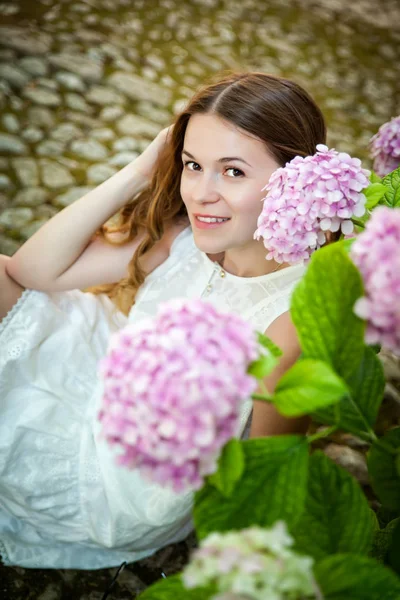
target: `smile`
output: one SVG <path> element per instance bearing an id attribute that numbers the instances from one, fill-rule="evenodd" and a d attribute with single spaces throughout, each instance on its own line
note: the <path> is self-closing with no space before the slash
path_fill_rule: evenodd
<path id="1" fill-rule="evenodd" d="M 230 218 L 216 217 L 206 217 L 195 215 L 195 226 L 200 229 L 205 229 L 216 228 L 221 226 L 230 220 Z"/>

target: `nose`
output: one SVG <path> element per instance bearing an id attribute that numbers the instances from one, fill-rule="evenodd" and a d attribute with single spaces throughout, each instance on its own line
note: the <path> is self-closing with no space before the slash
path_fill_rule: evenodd
<path id="1" fill-rule="evenodd" d="M 197 177 L 195 182 L 191 191 L 192 200 L 196 203 L 203 204 L 210 202 L 215 202 L 220 199 L 220 195 L 218 183 L 215 176 L 211 174 L 204 174 L 204 173 Z"/>

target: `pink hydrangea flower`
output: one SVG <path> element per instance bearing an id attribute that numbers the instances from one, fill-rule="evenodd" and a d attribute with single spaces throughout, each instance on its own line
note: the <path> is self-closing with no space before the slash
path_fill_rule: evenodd
<path id="1" fill-rule="evenodd" d="M 362 192 L 369 184 L 369 171 L 361 167 L 361 161 L 342 152 L 340 153 L 323 145 L 318 145 L 316 155 L 304 157 L 297 157 L 273 173 L 266 187 L 267 194 L 263 201 L 263 208 L 258 220 L 258 227 L 254 235 L 255 239 L 263 238 L 265 246 L 268 250 L 267 259 L 273 259 L 279 263 L 294 263 L 309 259 L 311 253 L 326 242 L 325 231 L 335 232 L 340 230 L 347 236 L 353 231 L 352 217 L 361 217 L 365 212 L 366 197 Z"/>
<path id="2" fill-rule="evenodd" d="M 201 488 L 204 476 L 216 471 L 218 456 L 227 441 L 238 434 L 241 404 L 256 390 L 257 381 L 247 373 L 248 365 L 259 357 L 260 351 L 256 334 L 249 324 L 236 315 L 219 312 L 209 303 L 198 299 L 186 300 L 178 299 L 161 304 L 155 319 L 128 325 L 112 336 L 107 355 L 99 364 L 99 374 L 104 383 L 103 405 L 99 416 L 102 426 L 102 434 L 110 444 L 117 444 L 122 453 L 118 458 L 119 462 L 129 468 L 138 468 L 143 475 L 158 483 L 170 485 L 175 491 Z"/>
<path id="3" fill-rule="evenodd" d="M 366 343 L 371 344 L 380 343 L 400 356 L 400 209 L 392 209 L 388 207 L 380 206 L 374 210 L 365 230 L 357 237 L 351 248 L 351 258 L 360 271 L 364 282 L 365 296 L 357 301 L 354 310 L 359 317 L 367 320 Z"/>
<path id="4" fill-rule="evenodd" d="M 400 166 L 400 115 L 379 127 L 379 132 L 371 138 L 371 154 L 374 160 L 373 167 L 374 171 L 381 177 L 386 175 Z"/>

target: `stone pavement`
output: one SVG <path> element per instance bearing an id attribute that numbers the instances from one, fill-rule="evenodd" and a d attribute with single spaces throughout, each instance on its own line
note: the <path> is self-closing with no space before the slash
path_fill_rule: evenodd
<path id="1" fill-rule="evenodd" d="M 23 242 L 58 211 L 91 189 L 137 156 L 162 127 L 166 126 L 196 89 L 212 73 L 234 68 L 256 69 L 293 78 L 309 90 L 321 106 L 329 123 L 329 145 L 361 157 L 369 167 L 367 142 L 383 122 L 400 112 L 400 80 L 398 76 L 400 29 L 397 0 L 361 0 L 351 3 L 344 0 L 147 0 L 0 0 L 0 253 L 12 255 Z M 94 571 L 41 571 L 0 567 L 0 596 L 6 600 L 101 600 L 117 569 Z M 168 576 L 181 568 L 194 544 L 194 537 L 160 551 L 153 557 L 127 567 L 119 577 L 110 599 L 128 600 L 161 574 L 161 566 Z M 364 449 L 356 439 L 335 436 L 324 450 L 367 485 Z M 392 377 L 382 415 L 382 428 L 399 420 L 399 363 L 389 360 Z"/>

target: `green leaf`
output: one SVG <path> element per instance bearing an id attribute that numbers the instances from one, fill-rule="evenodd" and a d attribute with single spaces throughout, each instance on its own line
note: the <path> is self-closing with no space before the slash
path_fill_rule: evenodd
<path id="1" fill-rule="evenodd" d="M 388 431 L 382 438 L 380 438 L 373 444 L 368 454 L 368 466 L 372 487 L 383 505 L 391 509 L 400 511 L 400 475 L 397 468 L 397 462 L 400 449 L 400 427 Z"/>
<path id="2" fill-rule="evenodd" d="M 278 358 L 283 355 L 282 354 L 282 350 L 269 338 L 264 334 L 260 332 L 257 332 L 257 335 L 259 343 L 273 355 L 274 357 Z"/>
<path id="3" fill-rule="evenodd" d="M 371 546 L 374 532 L 377 527 L 377 520 L 366 499 L 357 481 L 348 473 L 337 465 L 320 451 L 316 451 L 310 458 L 310 465 L 308 481 L 308 487 L 304 510 L 298 522 L 291 531 L 296 541 L 296 547 L 299 552 L 312 556 L 317 560 L 333 554 L 345 552 L 352 552 L 360 554 L 367 554 Z"/>
<path id="4" fill-rule="evenodd" d="M 384 196 L 387 191 L 387 187 L 380 182 L 375 183 L 371 183 L 367 188 L 363 190 L 363 194 L 367 197 L 366 207 L 369 211 L 376 206 Z"/>
<path id="5" fill-rule="evenodd" d="M 243 452 L 241 442 L 234 438 L 225 445 L 219 458 L 218 463 L 218 470 L 207 478 L 208 482 L 219 490 L 224 496 L 229 497 L 233 492 L 235 485 L 242 475 L 245 465 Z"/>
<path id="6" fill-rule="evenodd" d="M 271 373 L 272 370 L 274 369 L 278 362 L 278 358 L 282 355 L 281 349 L 277 346 L 264 334 L 260 332 L 257 332 L 258 340 L 259 343 L 265 350 L 258 359 L 250 364 L 247 372 L 251 375 L 258 379 L 262 379 Z"/>
<path id="7" fill-rule="evenodd" d="M 389 547 L 387 557 L 387 564 L 400 576 L 400 517 L 392 527 L 391 533 L 392 533 Z"/>
<path id="8" fill-rule="evenodd" d="M 290 417 L 300 416 L 311 412 L 319 408 L 338 402 L 348 391 L 347 385 L 332 369 L 329 365 L 321 361 L 309 359 L 305 359 L 297 362 L 282 376 L 277 385 L 271 400 L 281 414 Z"/>
<path id="9" fill-rule="evenodd" d="M 255 361 L 250 364 L 248 368 L 247 373 L 253 376 L 258 379 L 262 379 L 271 373 L 271 372 L 275 367 L 278 361 L 277 358 L 269 354 L 265 354 Z"/>
<path id="10" fill-rule="evenodd" d="M 357 435 L 364 433 L 370 436 L 374 426 L 379 408 L 382 401 L 385 384 L 385 379 L 382 364 L 371 347 L 364 346 L 362 359 L 356 371 L 348 380 L 350 393 L 342 398 L 339 403 L 333 406 L 316 410 L 312 416 L 318 421 L 330 425 L 336 425 L 340 428 Z"/>
<path id="11" fill-rule="evenodd" d="M 400 600 L 400 579 L 389 569 L 369 558 L 352 554 L 339 554 L 325 558 L 314 566 L 314 573 L 325 600 Z"/>
<path id="12" fill-rule="evenodd" d="M 285 520 L 289 526 L 297 520 L 302 510 L 305 498 L 308 463 L 308 446 L 306 436 L 288 435 L 266 438 L 255 438 L 242 442 L 246 468 L 231 497 L 227 499 L 214 487 L 207 483 L 195 496 L 194 519 L 197 534 L 200 539 L 215 531 L 237 530 L 253 525 L 270 526 L 280 519 Z"/>
<path id="13" fill-rule="evenodd" d="M 380 562 L 385 562 L 388 551 L 391 544 L 393 532 L 397 525 L 400 524 L 400 517 L 389 522 L 384 529 L 378 529 L 375 533 L 372 546 L 371 551 L 369 555 Z"/>
<path id="14" fill-rule="evenodd" d="M 388 174 L 382 179 L 382 183 L 387 187 L 386 192 L 384 198 L 384 203 L 388 206 L 394 208 L 400 206 L 400 168 L 398 168 L 392 172 Z"/>
<path id="15" fill-rule="evenodd" d="M 347 380 L 358 366 L 363 354 L 364 342 L 364 322 L 354 314 L 353 309 L 356 300 L 363 295 L 363 288 L 360 274 L 341 244 L 332 244 L 319 250 L 313 254 L 306 273 L 295 289 L 292 297 L 291 314 L 299 336 L 304 357 L 321 360 L 330 364 L 339 375 Z"/>
<path id="16" fill-rule="evenodd" d="M 181 580 L 181 575 L 178 574 L 168 577 L 157 582 L 146 589 L 143 593 L 138 596 L 138 599 L 143 600 L 207 600 L 215 594 L 215 587 L 210 586 L 206 587 L 191 589 L 185 588 Z"/>
<path id="17" fill-rule="evenodd" d="M 371 183 L 380 183 L 382 181 L 381 177 L 380 177 L 373 171 L 372 170 L 369 178 Z"/>

